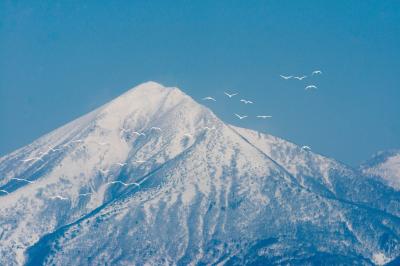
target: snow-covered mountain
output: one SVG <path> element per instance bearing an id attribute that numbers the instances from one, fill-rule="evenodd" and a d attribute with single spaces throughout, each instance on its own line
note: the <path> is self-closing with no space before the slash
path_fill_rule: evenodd
<path id="1" fill-rule="evenodd" d="M 375 177 L 365 175 L 332 159 L 305 150 L 294 144 L 276 137 L 225 124 L 210 111 L 176 88 L 167 88 L 153 81 L 140 85 L 94 111 L 46 135 L 32 143 L 0 159 L 0 265 L 157 265 L 161 264 L 296 265 L 368 265 L 400 262 L 400 192 Z"/>
<path id="2" fill-rule="evenodd" d="M 362 172 L 366 175 L 369 175 L 377 177 L 381 179 L 388 185 L 398 190 L 400 189 L 400 150 L 391 150 L 387 151 L 379 152 L 374 155 L 371 159 L 366 162 L 360 167 Z"/>

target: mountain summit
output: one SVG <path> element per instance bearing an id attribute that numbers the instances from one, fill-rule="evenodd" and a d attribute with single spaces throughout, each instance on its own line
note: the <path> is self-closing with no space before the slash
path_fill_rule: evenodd
<path id="1" fill-rule="evenodd" d="M 0 159 L 0 265 L 104 265 L 160 264 L 299 265 L 345 265 L 349 264 L 372 265 L 400 261 L 400 193 L 378 179 L 366 176 L 332 159 L 316 154 L 277 137 L 225 124 L 210 111 L 176 88 L 168 88 L 154 82 L 147 82 L 136 87 L 90 113 L 40 138 L 31 144 Z"/>

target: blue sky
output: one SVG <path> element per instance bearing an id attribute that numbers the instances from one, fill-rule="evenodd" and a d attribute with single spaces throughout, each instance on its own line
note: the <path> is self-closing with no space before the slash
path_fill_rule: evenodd
<path id="1" fill-rule="evenodd" d="M 171 86 L 177 86 L 196 99 L 211 95 L 219 99 L 218 104 L 206 103 L 224 121 L 279 136 L 299 144 L 311 146 L 313 150 L 355 166 L 377 151 L 400 147 L 400 1 L 186 1 L 0 1 L 0 156 L 29 143 L 38 137 L 107 102 L 140 82 L 152 80 Z M 308 74 L 317 68 L 324 72 L 320 77 L 302 81 L 282 80 L 280 74 Z M 243 97 L 254 100 L 254 106 L 243 106 L 239 103 L 224 98 L 223 90 L 239 91 Z M 267 114 L 274 116 L 269 120 L 246 119 L 238 122 L 233 112 L 250 115 Z M 316 92 L 305 92 L 304 86 L 312 83 L 320 87 Z"/>

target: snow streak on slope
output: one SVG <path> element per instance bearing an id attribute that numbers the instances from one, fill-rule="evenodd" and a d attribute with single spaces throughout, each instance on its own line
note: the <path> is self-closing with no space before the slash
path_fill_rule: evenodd
<path id="1" fill-rule="evenodd" d="M 117 265 L 146 264 L 308 264 L 369 264 L 391 261 L 400 255 L 400 203 L 399 193 L 373 178 L 361 177 L 358 172 L 335 161 L 302 149 L 296 145 L 275 137 L 223 124 L 211 111 L 196 102 L 176 88 L 166 88 L 154 82 L 148 82 L 129 91 L 111 102 L 26 146 L 0 159 L 0 188 L 10 193 L 0 194 L 0 264 L 57 265 L 86 265 L 109 264 Z M 40 156 L 40 160 L 22 161 Z"/>

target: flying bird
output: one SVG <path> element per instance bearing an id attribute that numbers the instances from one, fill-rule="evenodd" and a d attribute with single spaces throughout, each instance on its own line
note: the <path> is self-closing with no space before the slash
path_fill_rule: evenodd
<path id="1" fill-rule="evenodd" d="M 293 77 L 294 76 L 288 76 L 280 75 L 280 77 L 281 77 L 286 80 L 287 80 Z"/>
<path id="2" fill-rule="evenodd" d="M 11 194 L 7 191 L 2 189 L 1 191 L 0 189 L 0 192 L 2 192 L 6 194 Z"/>
<path id="3" fill-rule="evenodd" d="M 12 178 L 9 180 L 14 180 L 21 181 L 33 184 L 34 182 L 35 181 L 26 180 L 28 179 L 18 178 Z"/>
<path id="4" fill-rule="evenodd" d="M 203 99 L 203 100 L 207 100 L 216 101 L 215 98 L 211 97 L 206 97 L 204 98 Z"/>
<path id="5" fill-rule="evenodd" d="M 313 89 L 317 89 L 317 86 L 313 85 L 309 85 L 305 87 L 305 90 Z"/>
<path id="6" fill-rule="evenodd" d="M 321 75 L 322 73 L 322 71 L 320 70 L 316 70 L 312 72 L 312 75 Z"/>
<path id="7" fill-rule="evenodd" d="M 249 116 L 243 115 L 245 116 L 241 116 L 237 114 L 234 115 L 236 116 L 241 120 L 248 117 Z"/>
<path id="8" fill-rule="evenodd" d="M 69 200 L 68 199 L 68 198 L 60 196 L 61 195 L 58 195 L 50 197 L 52 199 Z"/>
<path id="9" fill-rule="evenodd" d="M 309 151 L 312 149 L 308 146 L 302 146 L 301 149 L 304 150 Z"/>
<path id="10" fill-rule="evenodd" d="M 127 186 L 134 185 L 140 187 L 140 184 L 135 182 L 127 183 L 125 183 L 121 181 L 112 181 L 105 184 L 108 185 L 115 184 L 119 183 L 123 185 L 123 186 Z"/>
<path id="11" fill-rule="evenodd" d="M 138 136 L 146 136 L 146 134 L 142 132 L 133 131 L 132 134 L 136 134 Z"/>
<path id="12" fill-rule="evenodd" d="M 235 97 L 233 96 L 238 95 L 238 93 L 228 94 L 230 93 L 224 92 L 224 94 L 228 96 L 230 98 Z"/>
<path id="13" fill-rule="evenodd" d="M 57 148 L 55 149 L 54 147 L 50 147 L 49 145 L 49 151 L 56 152 L 54 151 L 62 150 L 62 148 Z"/>
<path id="14" fill-rule="evenodd" d="M 248 100 L 242 99 L 239 101 L 242 102 L 245 104 L 253 104 L 253 102 Z"/>
<path id="15" fill-rule="evenodd" d="M 255 117 L 265 119 L 268 118 L 272 118 L 272 116 L 268 115 L 259 115 Z"/>
<path id="16" fill-rule="evenodd" d="M 294 76 L 293 78 L 295 79 L 302 80 L 308 76 L 303 75 L 305 76 L 298 77 L 300 76 Z"/>

